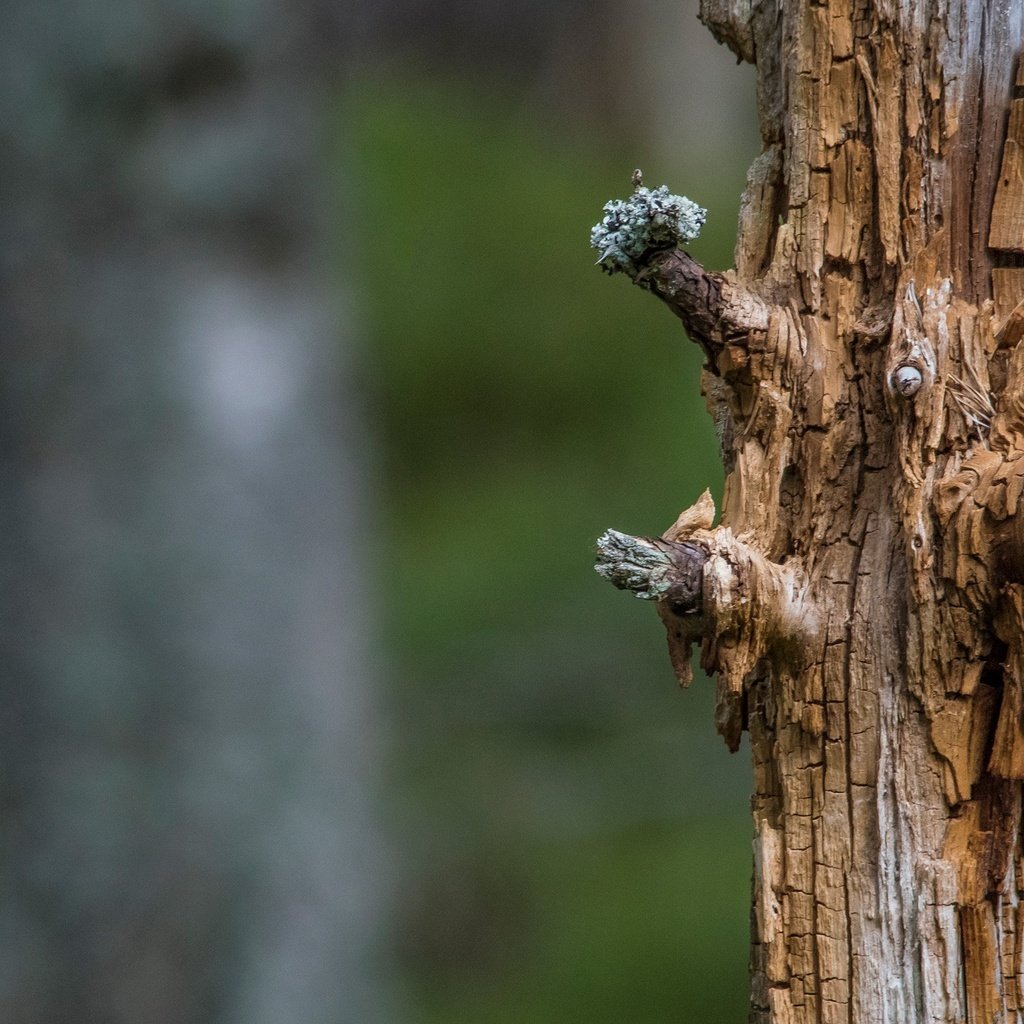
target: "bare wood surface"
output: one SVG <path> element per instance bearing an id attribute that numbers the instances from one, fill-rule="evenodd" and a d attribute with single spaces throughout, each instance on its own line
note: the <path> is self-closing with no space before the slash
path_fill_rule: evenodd
<path id="1" fill-rule="evenodd" d="M 989 245 L 994 248 L 1019 252 L 1024 251 L 1024 100 L 1014 100 L 1011 106 L 1009 124 L 990 227 Z"/>

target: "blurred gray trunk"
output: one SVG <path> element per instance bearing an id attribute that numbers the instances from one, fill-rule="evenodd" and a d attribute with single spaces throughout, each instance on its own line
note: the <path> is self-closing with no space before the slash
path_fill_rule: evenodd
<path id="1" fill-rule="evenodd" d="M 280 1024 L 377 1020 L 372 960 L 383 885 L 369 799 L 373 731 L 358 546 L 364 529 L 360 441 L 340 337 L 323 237 L 332 217 L 316 175 L 323 86 L 312 73 L 324 37 L 310 6 L 174 3 L 154 7 L 15 2 L 7 5 L 0 48 L 4 372 L 0 389 L 3 716 L 0 737 L 4 824 L 0 880 L 0 1004 L 6 1024 L 81 1022 Z"/>

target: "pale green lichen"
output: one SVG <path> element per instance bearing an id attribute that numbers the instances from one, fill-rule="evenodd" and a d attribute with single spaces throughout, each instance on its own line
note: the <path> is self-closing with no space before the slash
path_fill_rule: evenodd
<path id="1" fill-rule="evenodd" d="M 597 559 L 594 570 L 618 588 L 632 591 L 636 597 L 647 600 L 659 600 L 666 594 L 671 585 L 668 575 L 672 566 L 667 554 L 641 539 L 609 529 L 596 542 Z"/>
<path id="2" fill-rule="evenodd" d="M 591 246 L 600 253 L 597 263 L 608 273 L 619 271 L 635 276 L 640 269 L 642 261 L 653 251 L 675 248 L 697 238 L 706 220 L 707 211 L 686 197 L 670 193 L 666 185 L 651 189 L 639 185 L 627 200 L 612 200 L 604 205 L 605 217 L 591 230 Z"/>

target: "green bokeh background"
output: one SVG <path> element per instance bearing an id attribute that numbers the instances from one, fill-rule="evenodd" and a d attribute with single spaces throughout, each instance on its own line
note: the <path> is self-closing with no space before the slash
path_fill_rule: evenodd
<path id="1" fill-rule="evenodd" d="M 592 541 L 607 527 L 658 534 L 708 486 L 719 496 L 722 471 L 699 387 L 700 353 L 669 314 L 623 278 L 601 275 L 586 242 L 605 200 L 627 194 L 635 153 L 547 131 L 501 92 L 453 80 L 364 76 L 347 91 L 340 116 L 352 189 L 345 218 L 360 307 L 371 339 L 363 367 L 377 436 L 380 650 L 389 669 L 388 710 L 392 723 L 388 825 L 403 880 L 395 911 L 395 940 L 410 1019 L 428 1024 L 733 1022 L 746 1018 L 750 855 L 746 752 L 731 757 L 713 732 L 710 685 L 702 676 L 680 696 L 669 666 L 660 624 L 650 607 L 614 590 L 592 573 Z M 708 228 L 691 251 L 709 267 L 729 266 L 744 168 L 694 164 L 645 170 L 647 183 L 686 192 L 709 208 Z"/>

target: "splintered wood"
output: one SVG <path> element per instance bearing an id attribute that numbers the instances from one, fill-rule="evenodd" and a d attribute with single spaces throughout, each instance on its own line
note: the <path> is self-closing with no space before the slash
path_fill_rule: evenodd
<path id="1" fill-rule="evenodd" d="M 990 222 L 989 246 L 996 249 L 1024 253 L 1024 98 L 1012 101 L 1006 141 L 1003 151 L 1002 165 Z"/>
<path id="2" fill-rule="evenodd" d="M 990 221 L 989 247 L 1009 253 L 1024 253 L 1024 99 L 1014 99 L 1011 104 L 1000 174 Z M 1024 267 L 995 267 L 992 272 L 993 297 L 998 323 L 996 337 L 1001 347 L 1012 348 L 1024 337 Z M 1015 84 L 1019 89 L 1024 83 L 1024 57 L 1019 61 Z"/>

